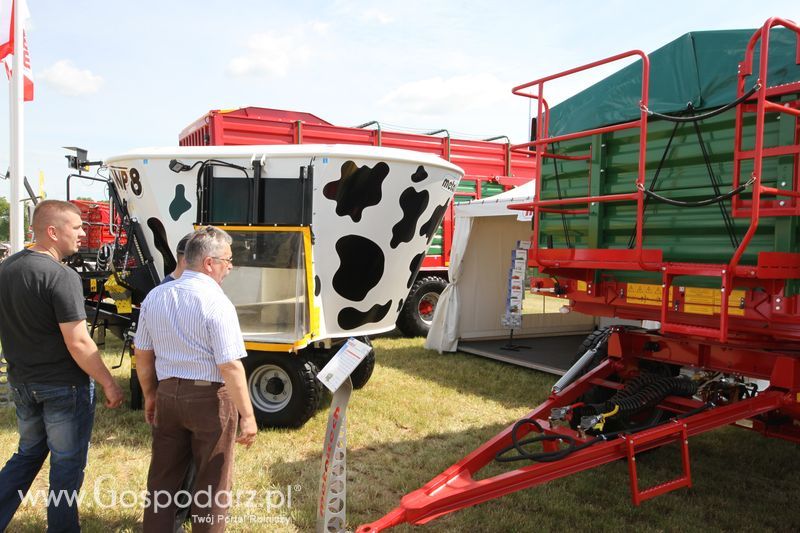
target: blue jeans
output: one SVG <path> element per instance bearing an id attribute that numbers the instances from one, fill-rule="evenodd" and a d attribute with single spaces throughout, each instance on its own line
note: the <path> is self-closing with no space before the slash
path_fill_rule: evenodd
<path id="1" fill-rule="evenodd" d="M 10 384 L 15 404 L 20 438 L 18 450 L 8 461 L 0 472 L 0 532 L 5 530 L 48 455 L 50 453 L 50 492 L 46 495 L 32 495 L 31 502 L 47 503 L 48 532 L 67 532 L 80 531 L 78 505 L 76 498 L 83 481 L 95 411 L 95 397 L 94 382 L 88 385 L 77 386 L 26 383 L 22 384 Z"/>

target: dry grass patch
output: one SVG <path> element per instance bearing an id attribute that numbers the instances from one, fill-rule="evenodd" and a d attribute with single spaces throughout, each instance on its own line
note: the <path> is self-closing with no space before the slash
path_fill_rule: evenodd
<path id="1" fill-rule="evenodd" d="M 422 349 L 422 339 L 376 339 L 377 365 L 371 383 L 353 395 L 348 413 L 348 527 L 377 519 L 396 506 L 402 496 L 425 483 L 545 399 L 553 376 L 465 354 L 441 355 Z M 735 429 L 725 429 L 690 440 L 690 447 L 695 488 L 665 495 L 634 509 L 630 502 L 626 465 L 621 462 L 521 492 L 439 519 L 422 528 L 426 531 L 562 531 L 566 530 L 689 531 L 725 530 L 800 531 L 800 517 L 795 502 L 800 486 L 796 470 L 799 446 Z M 313 531 L 322 442 L 327 418 L 326 405 L 302 429 L 261 431 L 253 448 L 237 450 L 235 489 L 256 491 L 262 497 L 268 491 L 292 492 L 292 506 L 267 511 L 262 501 L 256 508 L 234 507 L 229 531 Z M 82 508 L 84 532 L 140 531 L 142 508 L 100 505 L 92 500 L 92 489 L 101 479 L 104 498 L 111 492 L 140 491 L 144 488 L 149 459 L 150 435 L 141 413 L 124 410 L 110 411 L 99 405 L 84 489 L 88 493 Z M 677 473 L 678 461 L 670 449 L 644 455 L 639 464 L 645 483 L 662 481 Z M 9 531 L 39 532 L 45 529 L 44 507 L 21 507 Z M 7 458 L 17 446 L 16 423 L 11 409 L 0 411 L 0 447 Z M 249 516 L 277 521 L 269 524 L 234 523 Z M 116 363 L 119 345 L 109 345 L 107 363 Z M 127 384 L 128 363 L 113 373 Z M 33 487 L 46 488 L 46 468 Z"/>

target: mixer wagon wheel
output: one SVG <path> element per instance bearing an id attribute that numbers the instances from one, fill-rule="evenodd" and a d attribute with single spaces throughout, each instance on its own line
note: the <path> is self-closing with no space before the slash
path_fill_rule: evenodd
<path id="1" fill-rule="evenodd" d="M 353 388 L 360 389 L 366 385 L 373 373 L 376 359 L 375 352 L 370 340 L 368 336 L 361 336 L 356 339 L 370 346 L 371 350 L 353 371 L 350 376 Z M 316 366 L 320 371 L 341 348 L 342 343 L 334 344 L 330 349 L 309 347 L 305 348 L 303 352 Z"/>
<path id="2" fill-rule="evenodd" d="M 364 387 L 369 380 L 373 372 L 375 365 L 375 352 L 373 348 L 370 351 L 354 370 L 351 375 L 352 384 L 354 389 L 360 389 Z M 371 343 L 368 337 L 358 337 L 358 340 L 367 344 L 371 347 Z"/>
<path id="3" fill-rule="evenodd" d="M 314 363 L 302 355 L 267 352 L 250 352 L 248 357 L 244 359 L 248 388 L 257 421 L 260 427 L 300 427 L 317 411 L 321 400 L 321 385 L 315 377 L 318 371 Z"/>
<path id="4" fill-rule="evenodd" d="M 605 431 L 618 431 L 656 424 L 664 420 L 667 415 L 662 409 L 653 408 L 642 412 L 628 419 L 609 419 L 605 426 Z M 608 328 L 600 328 L 589 335 L 580 346 L 572 363 L 573 364 L 588 350 L 596 347 L 597 351 L 594 357 L 581 375 L 596 367 L 608 356 L 606 343 L 600 344 Z M 608 400 L 614 395 L 615 391 L 604 387 L 596 386 L 590 389 L 576 401 L 588 404 L 602 404 Z M 640 361 L 640 371 L 666 377 L 677 375 L 679 371 L 678 367 L 661 363 L 648 361 Z M 575 430 L 580 420 L 582 408 L 577 408 L 570 424 Z M 607 380 L 620 382 L 621 378 L 616 374 L 612 374 Z"/>
<path id="5" fill-rule="evenodd" d="M 435 276 L 428 276 L 415 281 L 404 304 L 397 321 L 397 326 L 406 337 L 426 336 L 432 323 L 434 311 L 440 295 L 448 283 L 445 279 Z"/>

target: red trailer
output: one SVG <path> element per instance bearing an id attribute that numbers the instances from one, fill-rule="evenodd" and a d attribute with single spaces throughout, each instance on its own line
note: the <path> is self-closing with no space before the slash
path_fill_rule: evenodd
<path id="1" fill-rule="evenodd" d="M 641 320 L 642 328 L 616 326 L 596 331 L 581 345 L 575 363 L 553 387 L 547 401 L 401 501 L 396 509 L 358 531 L 372 533 L 403 523 L 422 524 L 456 510 L 618 460 L 628 461 L 633 504 L 692 484 L 688 438 L 725 425 L 734 425 L 800 444 L 800 60 L 800 25 L 774 17 L 755 32 L 695 32 L 649 55 L 634 50 L 520 85 L 512 92 L 538 101 L 538 131 L 534 141 L 511 148 L 536 153 L 536 200 L 518 207 L 533 211 L 534 228 L 529 259 L 541 276 L 553 279 L 554 293 L 576 312 Z M 543 91 L 549 81 L 629 57 L 639 57 L 640 61 L 564 104 L 560 117 L 548 108 Z M 681 473 L 676 479 L 648 488 L 639 487 L 636 454 L 676 442 L 681 451 Z M 492 462 L 525 464 L 486 478 L 479 471 Z M 687 107 L 676 81 L 682 72 L 695 101 Z M 638 80 L 635 95 L 623 94 Z"/>
<path id="2" fill-rule="evenodd" d="M 351 144 L 380 146 L 412 150 L 435 154 L 460 166 L 466 173 L 455 194 L 454 202 L 477 199 L 494 195 L 531 180 L 536 170 L 532 153 L 511 150 L 511 144 L 505 136 L 484 140 L 465 140 L 451 137 L 447 130 L 418 134 L 384 130 L 378 122 L 370 122 L 354 127 L 336 126 L 309 113 L 253 107 L 231 110 L 212 110 L 184 129 L 179 136 L 180 146 L 231 145 L 313 144 Z M 454 210 L 451 204 L 414 280 L 397 324 L 406 336 L 426 335 L 438 297 L 446 285 L 454 223 Z"/>
<path id="3" fill-rule="evenodd" d="M 81 210 L 81 218 L 83 222 L 83 227 L 86 237 L 81 243 L 80 253 L 96 253 L 103 244 L 109 244 L 114 243 L 116 237 L 112 231 L 115 227 L 119 227 L 119 220 L 117 220 L 113 228 L 110 222 L 110 209 L 108 201 L 80 200 L 69 200 Z M 126 243 L 123 237 L 122 244 Z"/>

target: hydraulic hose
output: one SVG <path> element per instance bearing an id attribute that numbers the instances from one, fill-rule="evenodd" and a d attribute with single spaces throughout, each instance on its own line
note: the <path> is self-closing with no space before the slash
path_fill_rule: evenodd
<path id="1" fill-rule="evenodd" d="M 717 109 L 701 115 L 689 116 L 674 116 L 658 113 L 645 107 L 641 107 L 648 115 L 668 121 L 683 123 L 694 122 L 700 121 L 720 114 L 736 106 L 745 101 L 753 95 L 761 87 L 760 83 L 756 83 L 749 91 L 733 101 Z"/>
<path id="2" fill-rule="evenodd" d="M 647 189 L 643 189 L 644 194 L 654 199 L 667 204 L 679 207 L 700 207 L 710 205 L 724 201 L 743 192 L 748 187 L 750 182 L 748 182 L 738 187 L 718 196 L 713 197 L 693 202 L 687 202 L 676 200 L 662 196 L 654 192 Z"/>
<path id="3" fill-rule="evenodd" d="M 617 416 L 630 416 L 646 409 L 654 407 L 668 396 L 672 395 L 686 397 L 690 397 L 696 393 L 697 385 L 691 380 L 680 377 L 663 377 L 645 385 L 635 393 L 625 396 L 615 396 L 604 405 L 603 411 L 610 411 L 614 407 L 619 407 Z"/>
<path id="4" fill-rule="evenodd" d="M 535 419 L 521 419 L 515 425 L 511 432 L 512 444 L 498 451 L 495 457 L 495 462 L 506 463 L 524 460 L 528 460 L 536 462 L 554 462 L 564 458 L 573 453 L 601 442 L 612 440 L 622 435 L 628 435 L 643 431 L 657 426 L 661 423 L 652 423 L 628 429 L 605 433 L 594 437 L 580 444 L 575 438 L 564 435 L 542 435 L 521 440 L 518 439 L 517 434 L 519 428 L 527 424 L 534 425 L 539 431 L 544 432 L 541 426 Z M 557 451 L 536 453 L 525 450 L 523 446 L 544 441 L 566 442 L 568 446 Z M 672 417 L 672 421 L 683 419 L 700 413 L 717 406 L 712 402 L 708 402 L 685 413 Z M 516 451 L 518 455 L 508 455 L 512 451 Z"/>
<path id="5" fill-rule="evenodd" d="M 576 439 L 567 435 L 544 435 L 544 430 L 536 419 L 520 419 L 512 428 L 511 435 L 512 444 L 498 451 L 494 460 L 502 463 L 523 460 L 539 462 L 551 462 L 559 460 L 577 451 L 624 434 L 629 434 L 655 427 L 658 423 L 647 424 L 639 427 L 601 434 L 581 443 Z M 601 420 L 618 416 L 630 416 L 648 408 L 654 407 L 666 397 L 672 395 L 687 397 L 693 396 L 697 390 L 697 384 L 686 377 L 664 377 L 649 373 L 643 373 L 628 382 L 624 387 L 605 403 L 585 406 L 601 414 Z M 566 447 L 550 452 L 532 452 L 525 449 L 527 445 L 546 441 L 553 442 L 566 443 Z M 519 429 L 527 425 L 532 425 L 541 435 L 520 440 L 518 436 Z M 685 418 L 714 406 L 711 402 L 678 416 L 673 419 Z M 509 455 L 514 450 L 517 455 Z"/>

